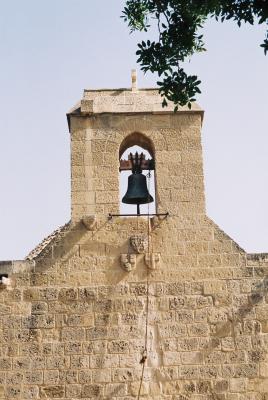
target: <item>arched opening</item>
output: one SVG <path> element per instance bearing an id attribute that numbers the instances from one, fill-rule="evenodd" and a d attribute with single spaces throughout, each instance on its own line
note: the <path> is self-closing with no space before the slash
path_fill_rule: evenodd
<path id="1" fill-rule="evenodd" d="M 133 133 L 127 136 L 122 142 L 120 146 L 119 153 L 119 159 L 121 159 L 124 152 L 129 148 L 136 145 L 147 151 L 150 155 L 151 158 L 154 158 L 155 152 L 154 148 L 153 143 L 148 137 L 144 135 L 139 132 L 133 132 Z"/>
<path id="2" fill-rule="evenodd" d="M 121 144 L 119 152 L 120 166 L 120 214 L 138 214 L 138 208 L 141 214 L 148 214 L 156 213 L 155 177 L 154 164 L 154 149 L 152 143 L 149 138 L 139 133 L 135 132 L 124 139 Z M 137 204 L 125 204 L 122 200 L 129 188 L 129 176 L 133 174 L 133 165 L 138 159 L 143 171 L 139 171 L 146 177 L 146 184 L 142 192 L 148 190 L 149 194 L 153 197 L 153 201 L 145 204 L 140 204 L 137 208 Z M 145 181 L 144 177 L 141 181 Z"/>

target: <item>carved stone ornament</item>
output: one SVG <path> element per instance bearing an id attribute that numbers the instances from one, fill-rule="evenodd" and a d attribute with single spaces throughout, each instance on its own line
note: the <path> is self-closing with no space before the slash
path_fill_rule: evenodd
<path id="1" fill-rule="evenodd" d="M 154 270 L 160 267 L 161 258 L 160 257 L 160 253 L 148 253 L 146 254 L 145 255 L 145 263 L 148 268 Z"/>
<path id="2" fill-rule="evenodd" d="M 97 222 L 96 216 L 94 215 L 87 215 L 82 218 L 82 221 L 84 225 L 87 229 L 87 230 L 92 231 L 95 229 Z"/>
<path id="3" fill-rule="evenodd" d="M 138 253 L 145 253 L 148 247 L 148 236 L 144 234 L 137 234 L 130 237 L 130 243 L 134 250 Z"/>
<path id="4" fill-rule="evenodd" d="M 134 254 L 121 254 L 121 266 L 125 271 L 129 272 L 136 268 L 136 255 Z"/>

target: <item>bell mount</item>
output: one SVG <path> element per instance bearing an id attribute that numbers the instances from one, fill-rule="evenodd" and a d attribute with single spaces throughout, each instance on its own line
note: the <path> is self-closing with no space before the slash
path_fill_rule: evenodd
<path id="1" fill-rule="evenodd" d="M 143 153 L 138 154 L 137 151 L 134 156 L 131 152 L 128 156 L 128 159 L 126 160 L 121 159 L 120 162 L 119 171 L 122 172 L 120 171 L 132 170 L 133 174 L 133 168 L 138 167 L 139 167 L 141 171 L 144 170 L 155 170 L 154 159 L 146 159 L 145 154 Z"/>

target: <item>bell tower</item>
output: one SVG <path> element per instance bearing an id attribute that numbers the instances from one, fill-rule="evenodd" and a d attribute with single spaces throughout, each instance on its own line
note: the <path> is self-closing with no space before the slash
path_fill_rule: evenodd
<path id="1" fill-rule="evenodd" d="M 72 220 L 76 221 L 87 215 L 103 216 L 114 213 L 118 215 L 120 202 L 119 193 L 120 156 L 130 146 L 137 145 L 149 151 L 153 158 L 155 171 L 155 191 L 156 213 L 169 213 L 174 216 L 204 214 L 205 210 L 202 161 L 201 138 L 200 134 L 203 112 L 195 103 L 191 109 L 182 106 L 175 114 L 171 103 L 167 108 L 162 108 L 162 99 L 156 89 L 137 89 L 136 82 L 133 76 L 131 89 L 119 89 L 85 90 L 82 100 L 68 114 L 68 118 L 71 136 Z"/>
<path id="2" fill-rule="evenodd" d="M 22 260 L 0 262 L 0 399 L 24 399 L 183 400 L 267 400 L 268 355 L 267 348 L 268 339 L 267 296 L 268 254 L 247 254 L 205 214 L 201 142 L 202 110 L 195 104 L 191 110 L 182 107 L 174 114 L 172 105 L 163 109 L 158 91 L 154 89 L 137 89 L 134 75 L 132 89 L 98 90 L 85 90 L 82 100 L 68 114 L 71 137 L 72 200 L 72 220 L 46 238 Z M 141 205 L 155 198 L 155 214 L 126 217 L 120 213 L 121 198 L 129 204 Z M 127 190 L 120 194 L 120 175 L 125 169 L 131 174 Z M 145 171 L 150 171 L 155 182 L 155 191 L 148 185 Z M 127 152 L 136 145 L 145 150 L 126 157 Z"/>

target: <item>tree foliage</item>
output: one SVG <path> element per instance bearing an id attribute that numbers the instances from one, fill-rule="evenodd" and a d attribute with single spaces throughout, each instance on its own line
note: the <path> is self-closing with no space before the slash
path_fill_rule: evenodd
<path id="1" fill-rule="evenodd" d="M 201 82 L 196 75 L 188 75 L 180 64 L 197 52 L 205 51 L 203 36 L 200 31 L 207 19 L 213 18 L 222 22 L 226 20 L 234 20 L 240 27 L 242 23 L 248 23 L 252 25 L 255 23 L 268 25 L 268 0 L 148 0 L 127 0 L 122 16 L 130 28 L 131 32 L 136 30 L 148 32 L 152 23 L 156 22 L 158 29 L 158 40 L 154 41 L 147 40 L 138 44 L 137 57 L 142 69 L 145 73 L 149 71 L 158 73 L 159 79 L 158 83 L 160 93 L 163 97 L 163 106 L 167 106 L 167 100 L 175 103 L 175 109 L 186 104 L 190 107 L 195 98 L 196 93 L 200 93 L 199 86 Z M 268 51 L 268 28 L 262 45 L 265 55 Z"/>

